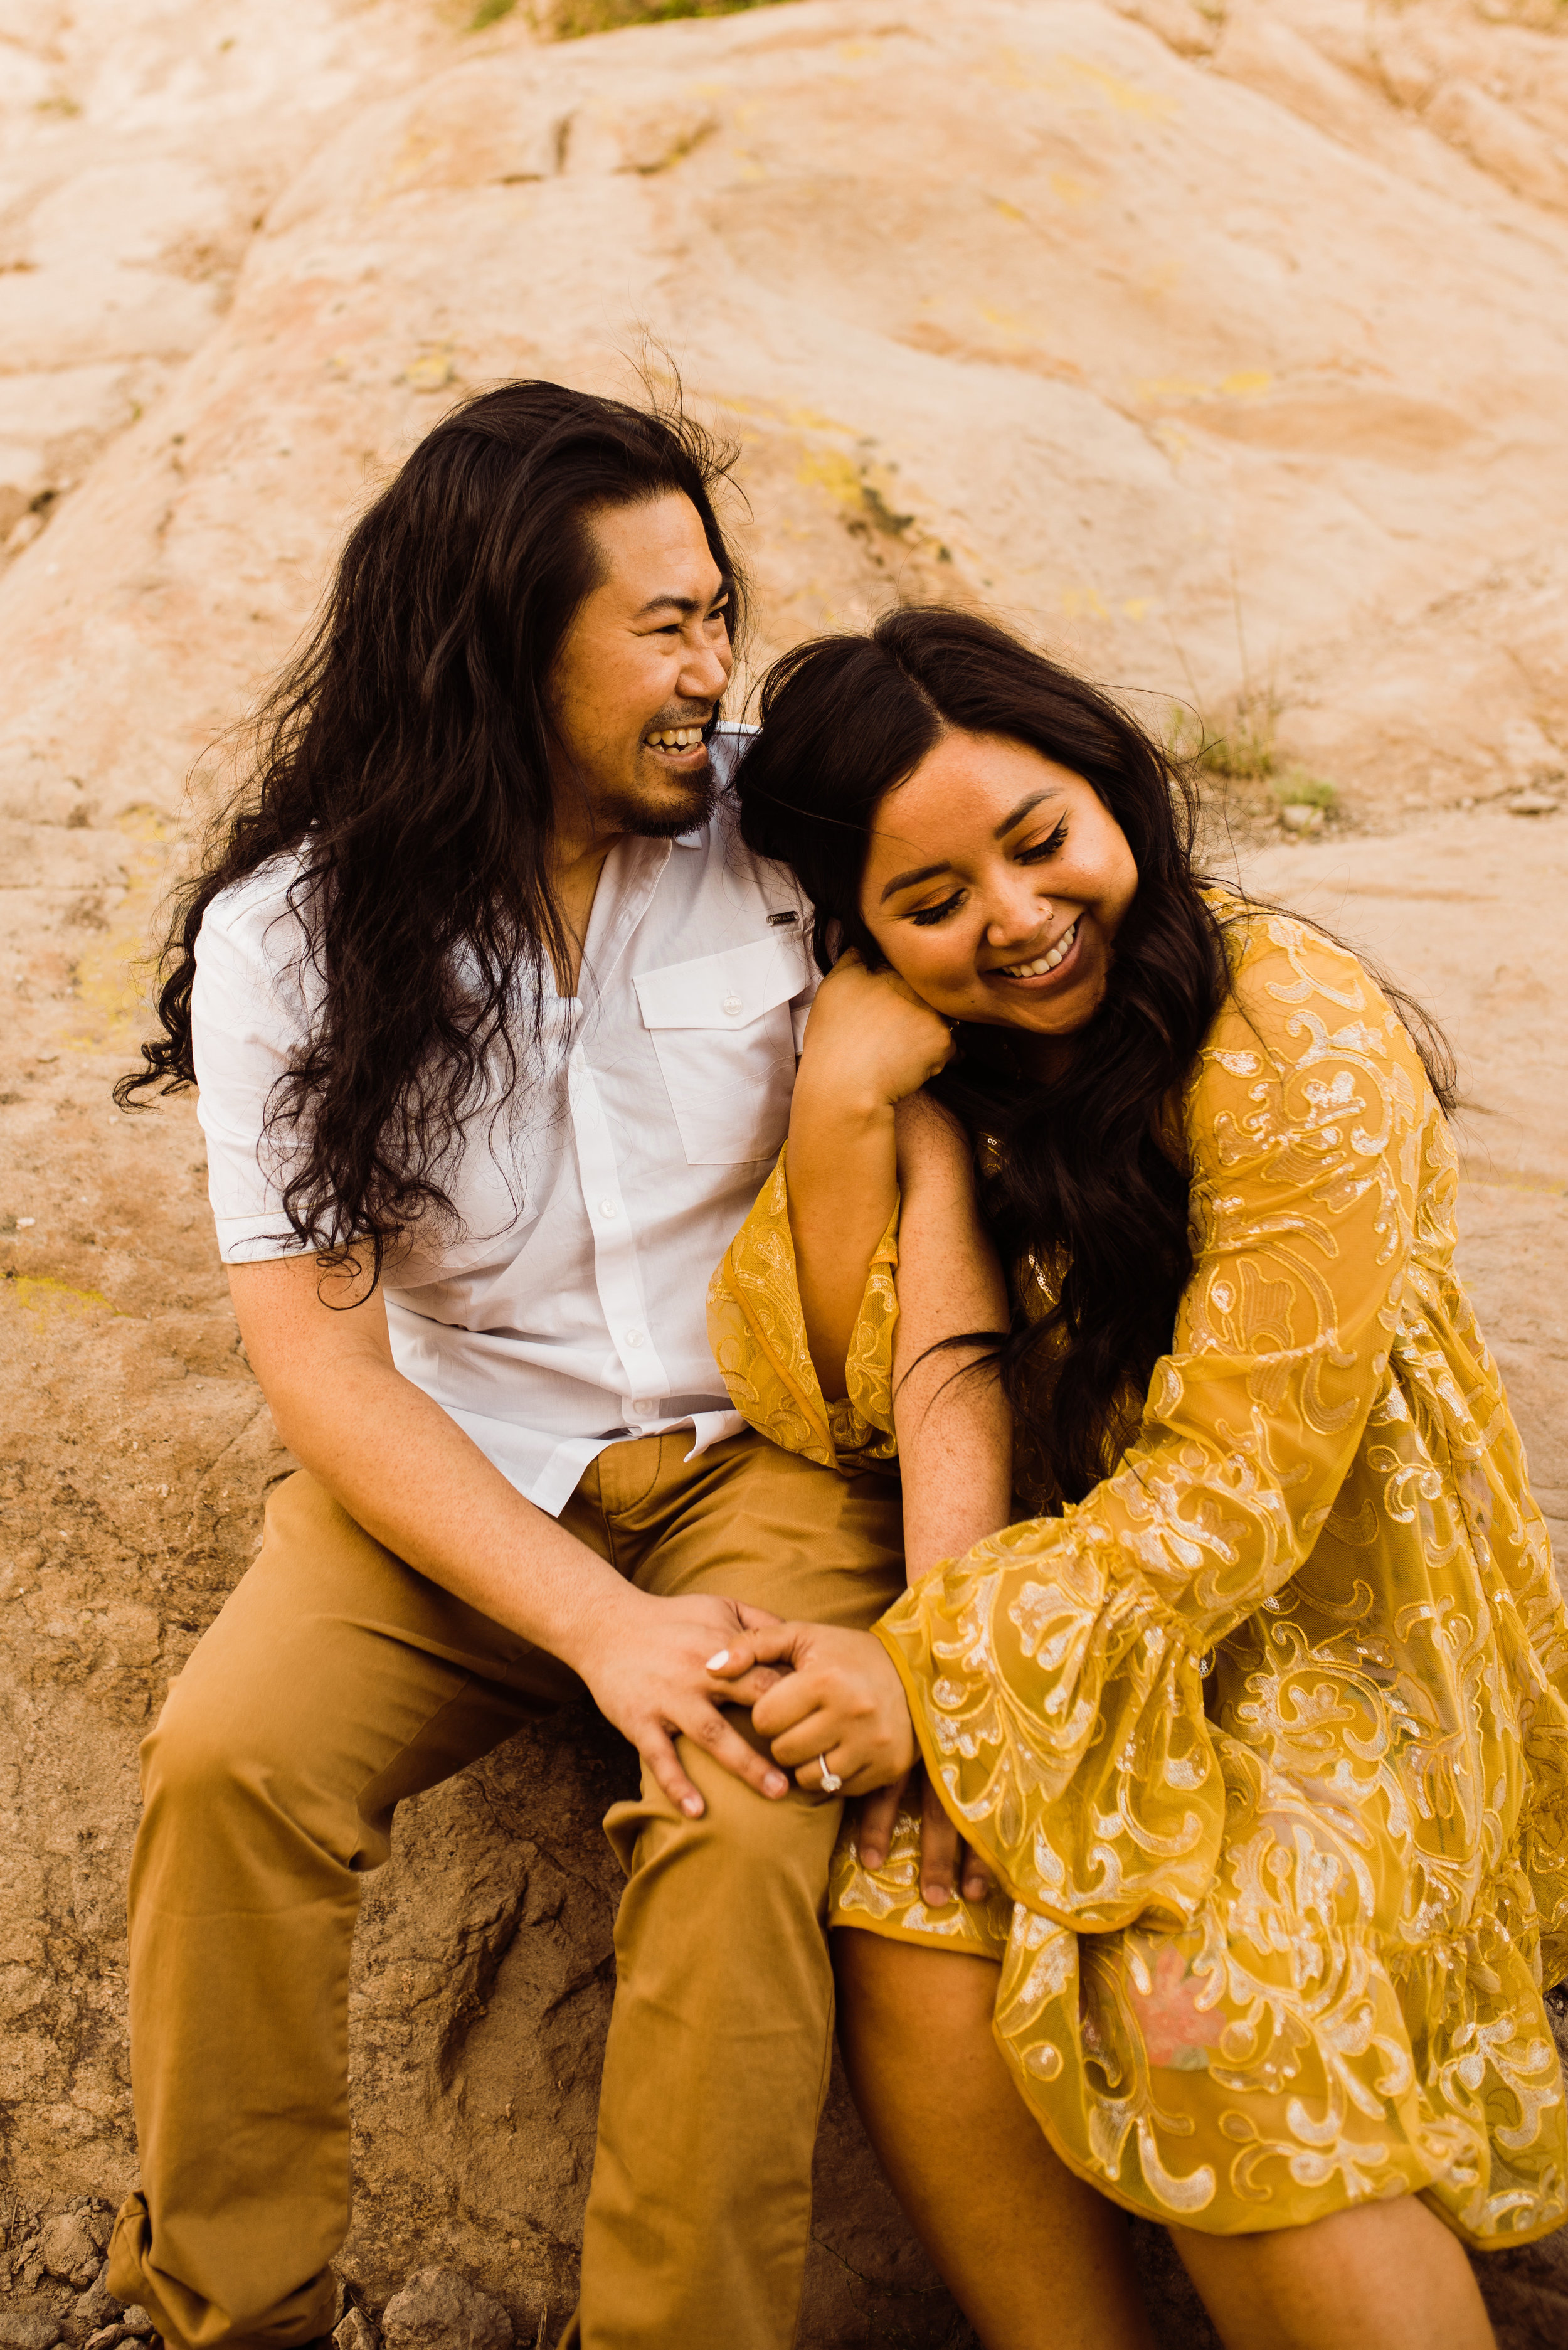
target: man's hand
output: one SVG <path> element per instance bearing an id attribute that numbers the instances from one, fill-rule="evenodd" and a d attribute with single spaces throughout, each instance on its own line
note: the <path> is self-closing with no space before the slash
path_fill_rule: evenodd
<path id="1" fill-rule="evenodd" d="M 816 1624 L 788 1623 L 749 1632 L 744 1647 L 738 1644 L 722 1671 L 745 1687 L 748 1667 L 783 1664 L 793 1668 L 753 1702 L 753 1724 L 771 1743 L 775 1762 L 794 1772 L 798 1784 L 819 1791 L 824 1762 L 851 1794 L 861 1794 L 906 1776 L 916 1756 L 915 1738 L 902 1684 L 886 1650 L 871 1634 Z"/>
<path id="2" fill-rule="evenodd" d="M 984 1865 L 962 1837 L 940 1804 L 924 1769 L 918 1764 L 907 1778 L 863 1797 L 855 1834 L 861 1864 L 874 1871 L 887 1860 L 898 1812 L 919 1793 L 921 1811 L 920 1890 L 928 1908 L 941 1908 L 951 1899 L 956 1885 L 967 1900 L 983 1900 L 993 1888 L 993 1880 Z"/>
<path id="3" fill-rule="evenodd" d="M 775 1638 L 780 1619 L 763 1610 L 716 1596 L 659 1597 L 620 1584 L 573 1639 L 566 1659 L 587 1683 L 600 1711 L 635 1746 L 667 1798 L 691 1818 L 702 1815 L 704 1801 L 680 1764 L 674 1739 L 681 1733 L 703 1747 L 722 1766 L 766 1798 L 776 1800 L 788 1793 L 786 1774 L 743 1739 L 720 1711 L 725 1705 L 752 1705 L 782 1679 L 777 1669 L 753 1661 L 757 1640 Z"/>
<path id="4" fill-rule="evenodd" d="M 779 1678 L 771 1669 L 718 1673 L 708 1663 L 778 1619 L 718 1597 L 669 1598 L 640 1593 L 603 1559 L 516 1492 L 441 1407 L 395 1369 L 381 1289 L 308 1255 L 230 1267 L 231 1285 L 243 1337 L 285 1443 L 360 1524 L 408 1565 L 484 1615 L 576 1669 L 607 1718 L 637 1745 L 659 1787 L 689 1816 L 700 1816 L 705 1805 L 677 1759 L 674 1736 L 686 1733 L 760 1794 L 777 1799 L 788 1790 L 785 1776 L 724 1720 L 721 1706 L 750 1704 Z"/>

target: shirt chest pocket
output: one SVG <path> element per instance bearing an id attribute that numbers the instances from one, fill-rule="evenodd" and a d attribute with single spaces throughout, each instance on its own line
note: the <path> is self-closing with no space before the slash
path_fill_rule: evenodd
<path id="1" fill-rule="evenodd" d="M 808 975 L 799 938 L 770 938 L 634 976 L 643 1024 L 649 1032 L 688 1160 L 691 1164 L 732 1163 L 773 1158 L 784 1140 L 796 1065 L 790 1001 L 808 985 Z"/>

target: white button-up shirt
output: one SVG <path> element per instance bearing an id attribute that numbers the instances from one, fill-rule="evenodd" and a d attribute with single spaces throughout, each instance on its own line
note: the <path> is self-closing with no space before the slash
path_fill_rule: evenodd
<path id="1" fill-rule="evenodd" d="M 608 854 L 595 899 L 576 997 L 543 1003 L 541 1053 L 528 1051 L 529 1021 L 518 1022 L 520 1083 L 466 1120 L 455 1164 L 441 1175 L 461 1222 L 455 1232 L 417 1232 L 389 1271 L 384 1294 L 397 1368 L 442 1407 L 515 1487 L 545 1511 L 559 1512 L 597 1451 L 618 1440 L 691 1425 L 695 1451 L 740 1430 L 706 1338 L 706 1285 L 784 1139 L 802 1026 L 818 980 L 806 941 L 807 910 L 790 875 L 745 850 L 726 802 L 708 827 L 671 843 L 623 837 Z M 300 921 L 286 902 L 299 860 L 279 858 L 213 901 L 201 926 L 192 1002 L 193 1046 L 219 1247 L 226 1263 L 274 1258 L 300 1247 L 280 1204 L 290 1153 L 263 1131 L 268 1095 L 309 1030 L 321 996 Z M 728 778 L 741 731 L 722 728 L 712 744 L 715 773 Z"/>

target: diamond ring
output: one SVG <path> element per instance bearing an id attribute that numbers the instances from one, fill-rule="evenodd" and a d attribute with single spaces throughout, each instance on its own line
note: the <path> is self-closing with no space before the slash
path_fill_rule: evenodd
<path id="1" fill-rule="evenodd" d="M 830 1770 L 826 1754 L 818 1758 L 821 1776 L 820 1783 L 823 1791 L 831 1794 L 836 1793 L 843 1785 L 842 1777 Z"/>

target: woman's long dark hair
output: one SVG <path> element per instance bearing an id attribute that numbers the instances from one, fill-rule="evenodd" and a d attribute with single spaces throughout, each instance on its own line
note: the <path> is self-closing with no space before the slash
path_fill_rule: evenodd
<path id="1" fill-rule="evenodd" d="M 175 905 L 157 1006 L 162 1033 L 142 1046 L 143 1067 L 116 1086 L 119 1104 L 194 1082 L 191 1011 L 197 935 L 212 900 L 285 852 L 300 858 L 288 901 L 303 920 L 322 1003 L 307 1046 L 268 1100 L 266 1131 L 288 1158 L 282 1203 L 302 1243 L 324 1253 L 361 1246 L 379 1275 L 386 1252 L 420 1216 L 452 1214 L 443 1180 L 461 1121 L 485 1097 L 487 1056 L 499 1055 L 504 1095 L 521 1076 L 517 1022 L 519 974 L 545 991 L 566 945 L 547 877 L 553 827 L 549 677 L 569 624 L 599 577 L 591 515 L 679 491 L 697 508 L 739 632 L 742 584 L 711 504 L 730 460 L 679 407 L 659 414 L 545 382 L 517 382 L 476 396 L 441 420 L 351 531 L 316 629 L 259 712 L 254 771 Z"/>
<path id="2" fill-rule="evenodd" d="M 1127 1417 L 1172 1338 L 1179 1296 L 1191 1271 L 1188 1181 L 1172 1118 L 1183 1083 L 1230 987 L 1220 922 L 1192 865 L 1199 805 L 1192 783 L 1118 706 L 1089 685 L 983 619 L 943 608 L 905 608 L 885 614 L 869 635 L 824 639 L 794 648 L 770 670 L 760 694 L 763 726 L 736 775 L 742 836 L 754 851 L 791 865 L 815 906 L 815 954 L 824 972 L 850 945 L 875 968 L 885 962 L 860 914 L 859 891 L 875 809 L 950 729 L 1014 740 L 1088 780 L 1125 835 L 1138 868 L 1138 890 L 1118 932 L 1106 993 L 1064 1072 L 1044 1083 L 1026 1080 L 1001 1029 L 965 1029 L 961 1055 L 932 1087 L 977 1141 L 982 1201 L 1005 1263 L 1064 1267 L 1055 1305 L 1033 1317 L 1018 1305 L 999 1349 L 1002 1378 L 1024 1445 L 1064 1502 L 1080 1499 L 1107 1473 L 1131 1433 Z M 1422 1017 L 1402 1003 L 1444 1102 L 1451 1097 L 1451 1073 Z"/>

